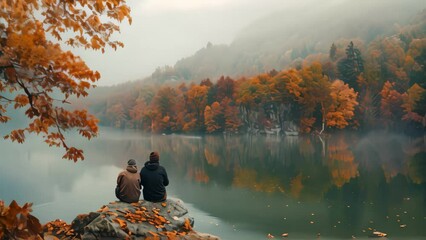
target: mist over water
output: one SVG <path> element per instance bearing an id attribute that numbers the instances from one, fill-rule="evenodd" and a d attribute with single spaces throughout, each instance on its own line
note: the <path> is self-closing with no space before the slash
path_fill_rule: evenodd
<path id="1" fill-rule="evenodd" d="M 190 214 L 195 217 L 195 230 L 216 234 L 224 239 L 265 239 L 268 232 L 278 237 L 287 231 L 293 239 L 313 239 L 319 232 L 324 239 L 366 238 L 370 232 L 369 228 L 385 232 L 398 239 L 418 239 L 426 237 L 423 227 L 426 220 L 426 179 L 425 162 L 426 150 L 425 139 L 376 132 L 365 135 L 343 133 L 324 138 L 324 145 L 317 137 L 237 136 L 197 136 L 161 135 L 147 136 L 135 131 L 102 128 L 98 139 L 81 143 L 85 148 L 86 160 L 76 163 L 61 159 L 62 149 L 49 148 L 41 142 L 31 138 L 24 146 L 5 142 L 0 146 L 2 167 L 0 171 L 0 198 L 8 203 L 15 198 L 19 204 L 34 202 L 34 213 L 43 223 L 59 218 L 69 222 L 78 214 L 96 210 L 103 205 L 115 200 L 113 191 L 118 173 L 123 169 L 129 158 L 137 159 L 137 166 L 142 166 L 151 150 L 160 151 L 161 164 L 166 167 L 171 183 L 167 190 L 169 196 L 182 199 L 190 209 Z M 73 144 L 77 144 L 76 139 L 70 138 Z"/>

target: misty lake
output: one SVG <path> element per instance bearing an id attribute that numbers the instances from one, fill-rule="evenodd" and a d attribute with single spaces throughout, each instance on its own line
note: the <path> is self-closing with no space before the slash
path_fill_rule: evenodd
<path id="1" fill-rule="evenodd" d="M 273 136 L 222 136 L 144 135 L 136 131 L 101 128 L 99 137 L 91 141 L 77 142 L 77 138 L 70 137 L 70 142 L 85 150 L 86 160 L 77 163 L 61 159 L 63 149 L 49 148 L 36 137 L 30 137 L 24 145 L 2 141 L 0 147 L 0 198 L 8 204 L 14 199 L 20 204 L 34 202 L 33 213 L 42 223 L 59 218 L 70 223 L 77 214 L 96 210 L 103 205 L 115 200 L 114 191 L 117 176 L 130 157 L 136 159 L 138 166 L 142 166 L 151 150 L 159 151 L 161 164 L 167 169 L 170 181 L 167 191 L 170 197 L 182 199 L 195 219 L 195 229 L 201 232 L 211 233 L 225 239 L 267 239 L 268 233 L 281 240 L 281 234 L 288 233 L 290 239 L 313 239 L 320 235 L 322 239 L 365 239 L 375 230 L 387 233 L 390 239 L 426 239 L 426 137 L 416 138 L 377 132 L 365 135 L 339 133 L 322 139 L 316 136 L 283 137 Z"/>

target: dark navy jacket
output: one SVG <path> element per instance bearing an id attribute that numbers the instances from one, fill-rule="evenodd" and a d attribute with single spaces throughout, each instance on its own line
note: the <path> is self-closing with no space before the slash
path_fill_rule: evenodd
<path id="1" fill-rule="evenodd" d="M 147 161 L 144 166 L 141 170 L 140 174 L 141 182 L 141 186 L 143 186 L 143 196 L 145 200 L 152 202 L 158 202 L 166 200 L 167 194 L 166 196 L 166 191 L 165 187 L 169 184 L 167 173 L 164 167 L 160 166 L 158 162 Z"/>

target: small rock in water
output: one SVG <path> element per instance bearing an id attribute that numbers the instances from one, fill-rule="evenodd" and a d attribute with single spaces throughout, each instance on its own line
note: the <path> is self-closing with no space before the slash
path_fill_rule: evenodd
<path id="1" fill-rule="evenodd" d="M 271 239 L 275 237 L 271 234 L 269 232 L 267 236 L 269 238 L 267 239 Z"/>
<path id="2" fill-rule="evenodd" d="M 284 237 L 288 237 L 289 234 L 288 233 L 284 233 L 280 236 Z"/>
<path id="3" fill-rule="evenodd" d="M 401 223 L 400 228 L 404 228 L 408 225 L 405 224 L 402 224 Z"/>

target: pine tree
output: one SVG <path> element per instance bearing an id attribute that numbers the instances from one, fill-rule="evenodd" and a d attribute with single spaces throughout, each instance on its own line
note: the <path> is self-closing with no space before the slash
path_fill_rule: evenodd
<path id="1" fill-rule="evenodd" d="M 346 50 L 346 57 L 340 61 L 339 61 L 338 65 L 338 69 L 340 76 L 340 78 L 344 81 L 349 84 L 350 87 L 357 91 L 359 90 L 359 88 L 357 84 L 357 78 L 364 70 L 363 61 L 360 50 L 355 47 L 354 46 L 353 42 L 351 41 L 347 47 Z"/>
<path id="2" fill-rule="evenodd" d="M 333 42 L 330 48 L 329 55 L 329 56 L 332 61 L 335 61 L 336 60 L 337 48 L 335 44 Z"/>

